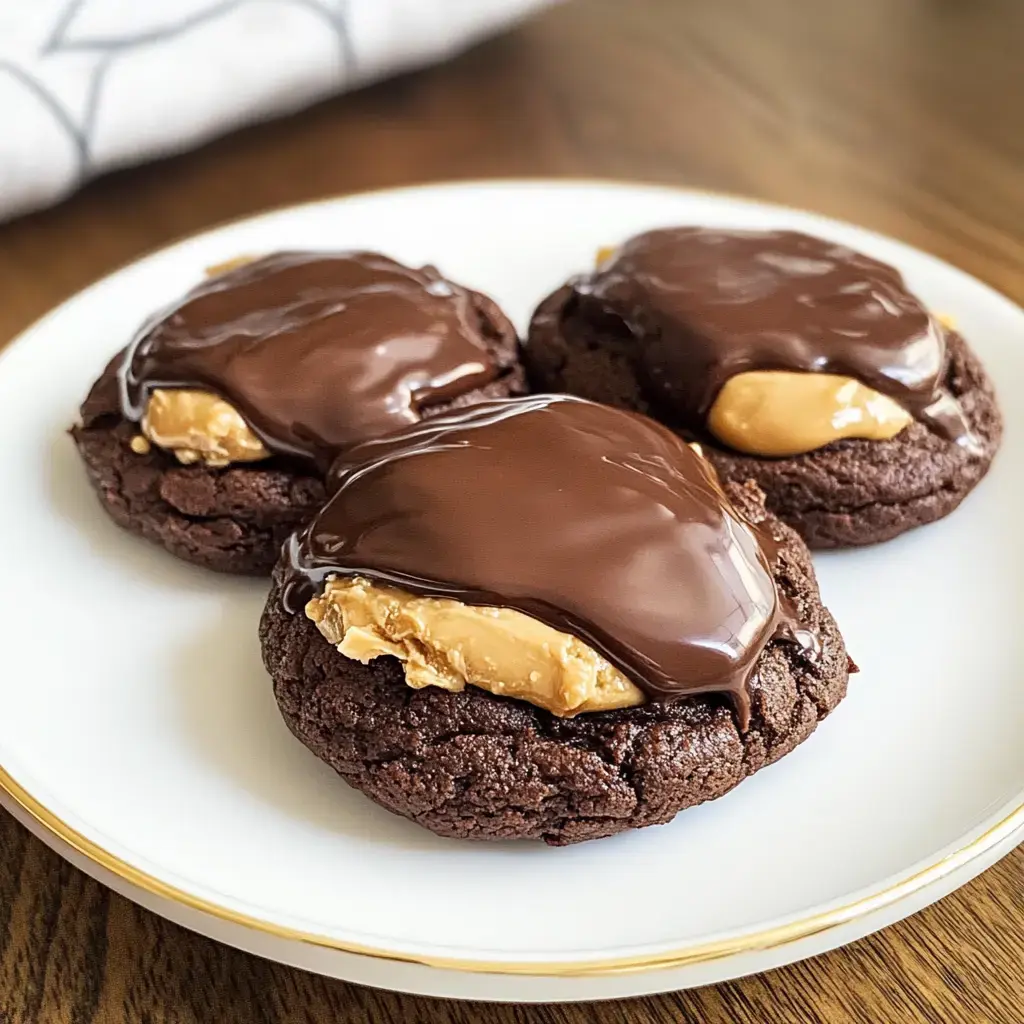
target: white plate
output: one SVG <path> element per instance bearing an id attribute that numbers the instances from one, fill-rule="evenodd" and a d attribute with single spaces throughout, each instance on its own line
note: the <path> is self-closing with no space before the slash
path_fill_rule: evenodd
<path id="1" fill-rule="evenodd" d="M 0 358 L 0 522 L 6 547 L 0 584 L 0 776 L 7 805 L 46 841 L 114 888 L 182 924 L 269 957 L 357 981 L 430 994 L 528 1000 L 601 998 L 697 985 L 767 968 L 833 947 L 906 915 L 962 883 L 1010 849 L 1024 824 L 1024 712 L 1019 667 L 1024 660 L 1024 534 L 1019 525 L 1024 443 L 1024 312 L 947 264 L 891 240 L 805 213 L 711 195 L 604 183 L 499 182 L 422 188 L 329 201 L 276 212 L 184 241 L 112 275 L 69 301 L 26 333 Z M 92 379 L 145 315 L 188 288 L 208 266 L 233 256 L 288 247 L 374 247 L 411 262 L 434 261 L 453 277 L 494 295 L 522 325 L 535 302 L 572 272 L 591 264 L 596 249 L 647 227 L 681 222 L 802 229 L 843 241 L 899 266 L 925 302 L 956 319 L 997 380 L 1008 414 L 1005 445 L 989 478 L 952 518 L 881 547 L 818 559 L 822 589 L 862 670 L 839 709 L 806 744 L 723 799 L 683 814 L 671 825 L 559 850 L 536 844 L 479 845 L 440 839 L 378 808 L 343 784 L 292 738 L 279 718 L 259 656 L 255 627 L 266 588 L 190 568 L 116 529 L 99 509 L 65 431 Z"/>

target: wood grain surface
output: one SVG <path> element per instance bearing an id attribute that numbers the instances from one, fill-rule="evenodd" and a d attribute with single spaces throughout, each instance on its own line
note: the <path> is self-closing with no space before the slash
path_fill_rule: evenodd
<path id="1" fill-rule="evenodd" d="M 357 190 L 435 179 L 523 175 L 627 176 L 746 193 L 857 221 L 935 252 L 1022 301 L 1024 291 L 1024 2 L 1016 0 L 579 0 L 562 5 L 447 65 L 320 105 L 289 120 L 250 129 L 189 155 L 101 179 L 59 207 L 0 227 L 0 342 L 9 339 L 48 309 L 99 276 L 182 235 L 273 206 Z M 353 1021 L 396 1022 L 692 1022 L 702 1024 L 953 1022 L 1024 1023 L 1024 848 L 939 905 L 854 946 L 768 975 L 696 991 L 626 1002 L 562 1007 L 492 1007 L 399 996 L 327 980 L 265 962 L 192 935 L 115 896 L 64 863 L 0 811 L 0 1023 L 5 1024 L 160 1024 Z"/>

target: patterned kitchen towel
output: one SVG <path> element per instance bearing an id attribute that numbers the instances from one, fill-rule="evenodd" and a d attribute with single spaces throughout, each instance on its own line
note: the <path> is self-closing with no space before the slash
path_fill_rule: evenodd
<path id="1" fill-rule="evenodd" d="M 236 126 L 301 108 L 318 99 L 394 73 L 436 61 L 517 20 L 551 0 L 0 0 L 0 220 L 59 200 L 87 178 L 102 171 L 187 149 Z"/>

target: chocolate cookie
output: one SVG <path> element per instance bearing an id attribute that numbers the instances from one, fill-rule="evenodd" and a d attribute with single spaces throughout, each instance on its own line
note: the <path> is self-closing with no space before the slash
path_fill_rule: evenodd
<path id="1" fill-rule="evenodd" d="M 354 449 L 336 466 L 332 501 L 284 550 L 260 626 L 263 654 L 283 716 L 294 734 L 350 784 L 387 808 L 443 836 L 482 839 L 539 838 L 557 846 L 668 821 L 684 808 L 718 797 L 804 740 L 844 696 L 850 666 L 841 636 L 819 595 L 807 548 L 793 531 L 766 513 L 756 485 L 718 487 L 713 471 L 667 431 L 640 417 L 569 398 L 541 397 L 478 407 Z M 451 659 L 437 642 L 446 626 L 408 637 L 424 620 L 421 601 L 404 624 L 393 599 L 378 622 L 395 628 L 385 637 L 358 607 L 339 629 L 325 629 L 323 605 L 339 577 L 401 586 L 449 607 L 453 600 L 492 607 L 491 620 L 514 607 L 583 640 L 639 687 L 641 703 L 606 711 L 540 707 L 524 680 L 476 680 L 466 665 L 499 666 L 509 647 L 473 653 L 468 635 L 457 634 Z M 523 655 L 530 681 L 544 675 L 530 651 Z M 441 579 L 446 557 L 461 555 Z M 574 662 L 570 689 L 580 688 Z M 415 681 L 408 668 L 419 657 Z"/>
<path id="2" fill-rule="evenodd" d="M 364 665 L 338 654 L 306 616 L 286 613 L 282 601 L 284 565 L 276 575 L 260 628 L 264 658 L 282 714 L 293 734 L 349 784 L 386 808 L 446 837 L 481 839 L 533 838 L 560 846 L 671 820 L 679 811 L 725 794 L 743 779 L 785 755 L 806 739 L 846 694 L 848 659 L 838 628 L 821 602 L 807 550 L 792 530 L 769 518 L 771 532 L 783 545 L 774 579 L 820 638 L 821 654 L 816 664 L 806 662 L 785 642 L 772 641 L 761 655 L 751 687 L 751 721 L 743 733 L 728 702 L 719 696 L 696 696 L 678 701 L 560 718 L 530 704 L 469 687 L 454 693 L 432 687 L 414 691 L 405 682 L 400 661 L 382 657 Z M 758 491 L 729 485 L 729 496 L 748 517 L 764 516 Z"/>
<path id="3" fill-rule="evenodd" d="M 726 232 L 701 229 L 670 229 L 633 238 L 593 273 L 571 282 L 543 301 L 534 316 L 522 356 L 533 388 L 563 391 L 652 415 L 686 438 L 698 441 L 725 480 L 755 480 L 766 494 L 768 508 L 799 531 L 813 549 L 881 542 L 950 513 L 987 472 L 1001 439 L 1002 422 L 990 380 L 963 338 L 934 319 L 907 290 L 895 269 L 834 244 L 789 232 Z M 793 396 L 786 403 L 762 394 L 729 417 L 721 414 L 728 389 L 742 377 L 758 382 L 782 380 Z M 806 443 L 766 435 L 764 418 L 782 409 L 783 427 Z M 795 389 L 813 376 L 815 386 L 835 382 L 826 396 L 836 405 L 818 410 L 821 393 Z M 851 387 L 859 393 L 860 409 L 841 404 Z M 744 451 L 736 447 L 744 432 L 753 443 Z"/>
<path id="4" fill-rule="evenodd" d="M 414 270 L 371 253 L 285 253 L 250 262 L 207 281 L 145 325 L 128 347 L 111 361 L 81 408 L 81 422 L 71 432 L 99 498 L 115 522 L 195 564 L 226 573 L 268 575 L 277 559 L 282 541 L 324 502 L 324 473 L 337 449 L 397 426 L 485 399 L 520 394 L 524 389 L 514 328 L 491 299 L 447 281 L 431 268 Z M 192 422 L 177 433 L 210 446 L 205 452 L 185 451 L 179 455 L 144 436 L 148 400 L 157 392 L 222 400 L 215 413 L 246 432 L 239 446 L 223 436 L 203 438 Z"/>

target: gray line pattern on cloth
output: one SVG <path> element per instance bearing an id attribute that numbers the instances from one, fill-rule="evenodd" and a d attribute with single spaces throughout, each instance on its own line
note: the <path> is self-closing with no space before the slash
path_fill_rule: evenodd
<path id="1" fill-rule="evenodd" d="M 89 0 L 68 0 L 37 56 L 42 59 L 55 57 L 64 53 L 97 53 L 100 57 L 91 72 L 84 112 L 79 122 L 60 100 L 55 97 L 39 78 L 12 61 L 0 59 L 0 71 L 9 74 L 35 96 L 71 140 L 76 157 L 75 185 L 80 185 L 92 169 L 91 153 L 92 137 L 102 103 L 103 87 L 107 74 L 120 55 L 171 39 L 247 5 L 252 0 L 222 0 L 173 24 L 122 38 L 112 37 L 77 40 L 68 40 L 68 32 L 78 15 L 87 8 Z M 340 0 L 337 7 L 327 6 L 319 0 L 277 0 L 316 14 L 336 38 L 339 58 L 339 76 L 343 85 L 350 80 L 357 63 L 349 24 L 350 14 L 347 0 Z"/>
<path id="2" fill-rule="evenodd" d="M 52 115 L 54 119 L 65 131 L 72 142 L 78 159 L 78 174 L 79 180 L 88 170 L 88 145 L 84 135 L 67 109 L 33 76 L 24 71 L 21 67 L 7 60 L 0 60 L 0 72 L 6 73 L 19 82 L 31 92 Z"/>

